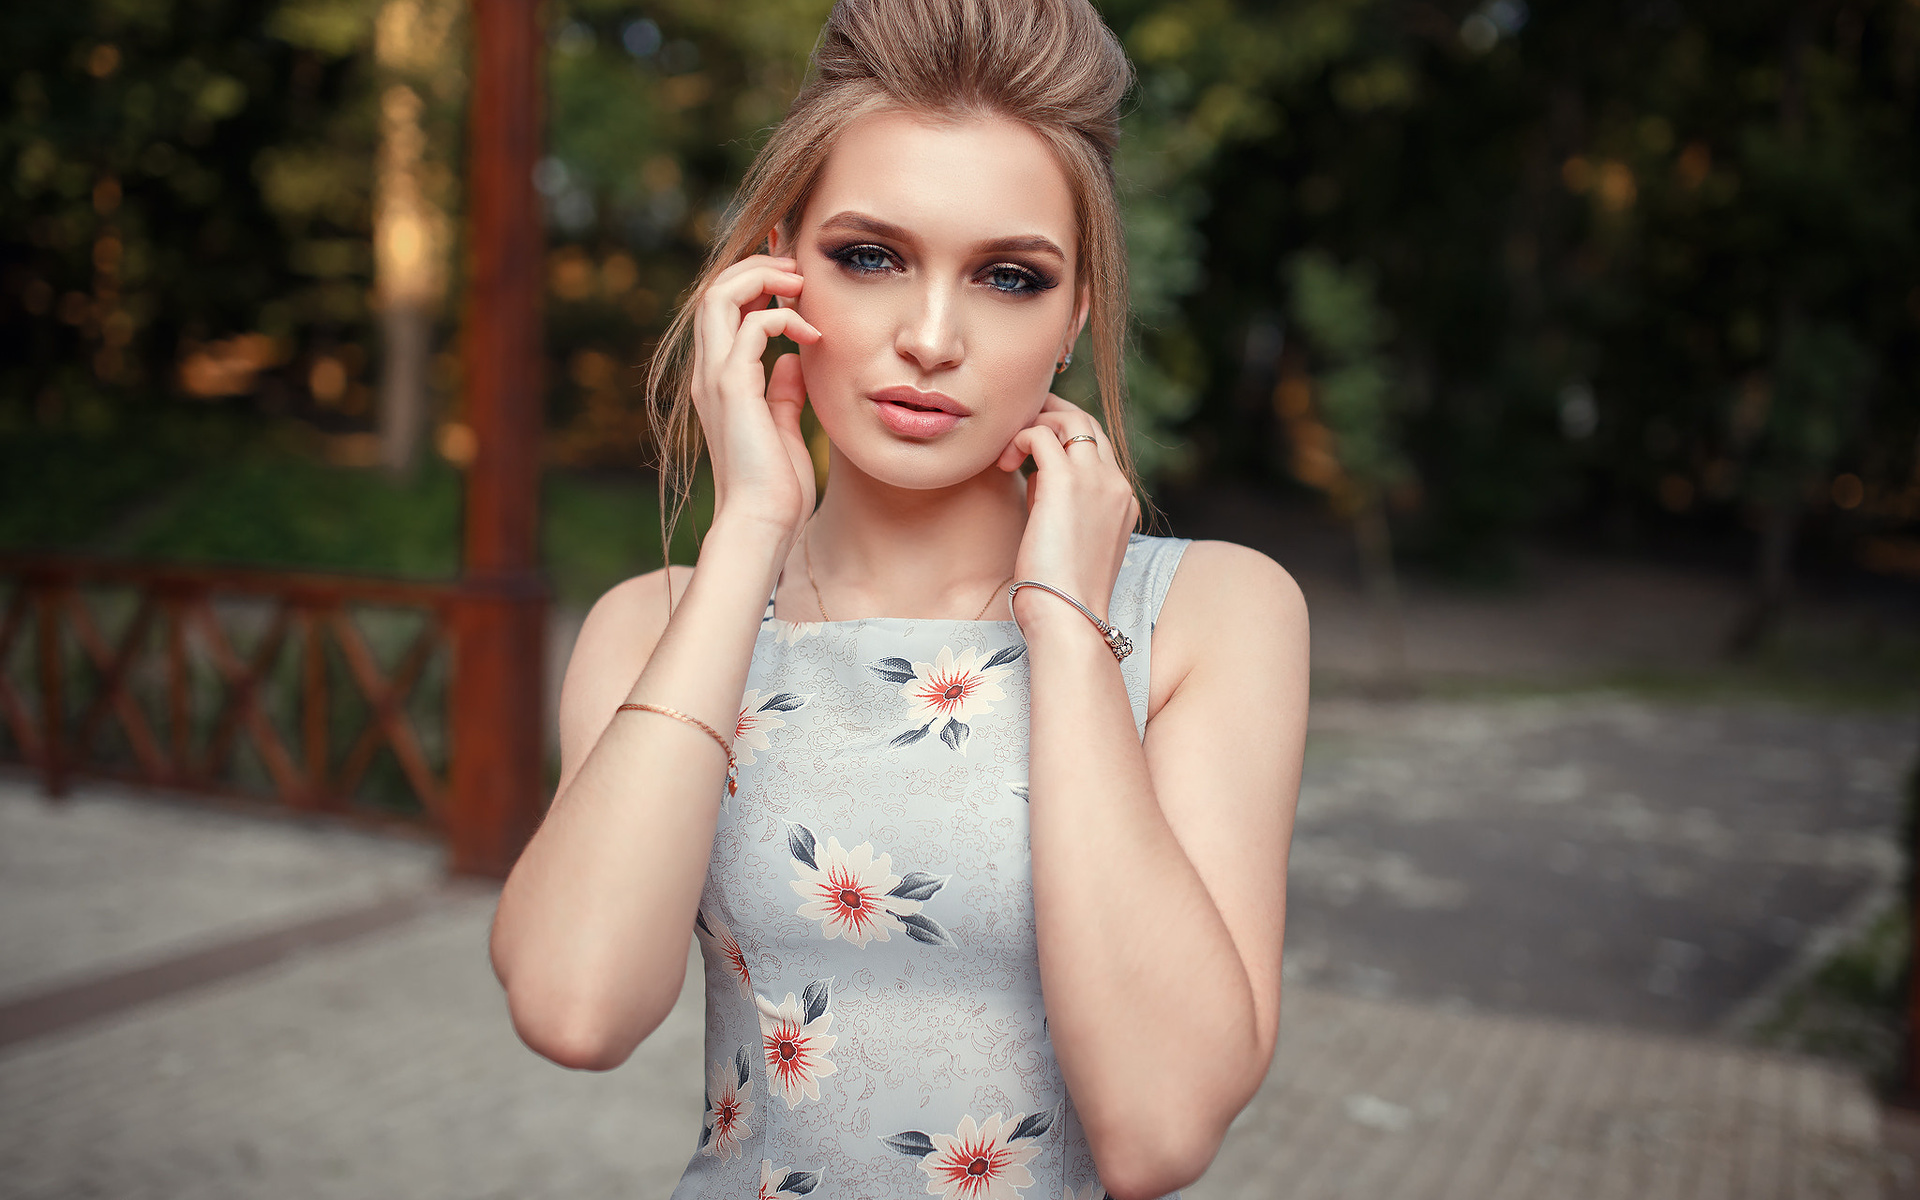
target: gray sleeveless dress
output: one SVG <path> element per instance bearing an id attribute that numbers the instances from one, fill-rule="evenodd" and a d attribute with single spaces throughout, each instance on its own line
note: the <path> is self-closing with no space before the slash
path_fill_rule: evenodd
<path id="1" fill-rule="evenodd" d="M 801 624 L 774 618 L 771 598 L 757 638 L 733 744 L 739 768 L 724 797 L 695 929 L 706 969 L 706 1107 L 697 1146 L 672 1200 L 796 1197 L 878 1200 L 933 1194 L 948 1200 L 1097 1200 L 1104 1192 L 1053 1054 L 1040 989 L 1032 901 L 1028 822 L 1029 675 L 1024 642 L 1014 622 L 880 618 Z M 1108 611 L 1135 645 L 1121 667 L 1138 729 L 1144 736 L 1153 624 L 1188 540 L 1132 535 Z"/>

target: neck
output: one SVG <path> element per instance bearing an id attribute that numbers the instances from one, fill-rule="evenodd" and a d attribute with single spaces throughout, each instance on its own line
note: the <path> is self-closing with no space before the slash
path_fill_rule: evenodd
<path id="1" fill-rule="evenodd" d="M 831 483 L 807 528 L 813 569 L 827 612 L 836 620 L 875 616 L 971 618 L 986 603 L 982 619 L 1009 619 L 1005 597 L 996 593 L 1012 570 L 1027 518 L 1024 477 L 990 465 L 978 475 L 941 489 L 910 489 L 887 484 L 859 470 L 835 449 L 830 458 Z M 780 611 L 797 619 L 817 619 L 818 611 L 806 577 L 805 544 L 796 547 L 781 585 Z"/>

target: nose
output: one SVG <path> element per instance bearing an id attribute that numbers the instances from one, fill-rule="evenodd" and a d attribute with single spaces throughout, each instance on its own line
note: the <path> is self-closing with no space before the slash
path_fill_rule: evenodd
<path id="1" fill-rule="evenodd" d="M 957 366 L 965 353 L 959 310 L 959 299 L 951 288 L 935 283 L 929 283 L 917 290 L 914 309 L 903 314 L 895 339 L 896 351 L 926 373 Z"/>

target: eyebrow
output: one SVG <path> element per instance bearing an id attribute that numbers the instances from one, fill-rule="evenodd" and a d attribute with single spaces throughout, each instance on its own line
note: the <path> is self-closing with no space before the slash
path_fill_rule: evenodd
<path id="1" fill-rule="evenodd" d="M 898 225 L 858 212 L 844 211 L 821 222 L 820 231 L 846 231 L 911 243 L 918 240 L 910 231 Z M 978 243 L 975 248 L 979 252 L 1000 253 L 1035 252 L 1052 255 L 1065 263 L 1066 253 L 1052 240 L 1040 235 L 1019 235 L 991 239 Z"/>

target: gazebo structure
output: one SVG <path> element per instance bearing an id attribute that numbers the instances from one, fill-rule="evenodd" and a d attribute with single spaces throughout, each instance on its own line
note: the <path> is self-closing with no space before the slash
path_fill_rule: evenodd
<path id="1" fill-rule="evenodd" d="M 108 561 L 64 555 L 0 555 L 0 756 L 34 767 L 55 799 L 75 776 L 118 779 L 210 797 L 260 794 L 260 775 L 280 809 L 364 822 L 424 824 L 444 837 L 454 873 L 500 876 L 509 869 L 545 810 L 543 660 L 548 591 L 538 569 L 538 500 L 542 425 L 541 218 L 533 180 L 543 126 L 538 0 L 472 0 L 473 75 L 467 208 L 471 219 L 464 322 L 464 414 L 477 442 L 465 483 L 464 568 L 458 581 L 433 583 L 309 573 Z M 413 805 L 368 805 L 364 785 L 382 749 L 389 751 Z M 429 718 L 409 700 L 436 663 L 444 663 L 447 704 Z M 402 649 L 385 664 L 368 632 L 368 613 Z M 239 767 L 240 746 L 250 747 L 255 767 Z M 444 746 L 444 771 L 435 766 L 435 743 Z"/>
<path id="2" fill-rule="evenodd" d="M 542 141 L 541 37 L 535 0 L 472 0 L 474 58 L 467 199 L 471 223 L 463 357 L 466 418 L 478 441 L 466 483 L 464 609 L 458 628 L 458 681 L 451 700 L 455 749 L 449 779 L 456 816 L 449 824 L 451 863 L 456 871 L 503 875 L 538 821 L 543 780 L 541 721 L 546 594 L 537 564 L 542 378 L 541 274 L 543 228 L 533 177 Z"/>

